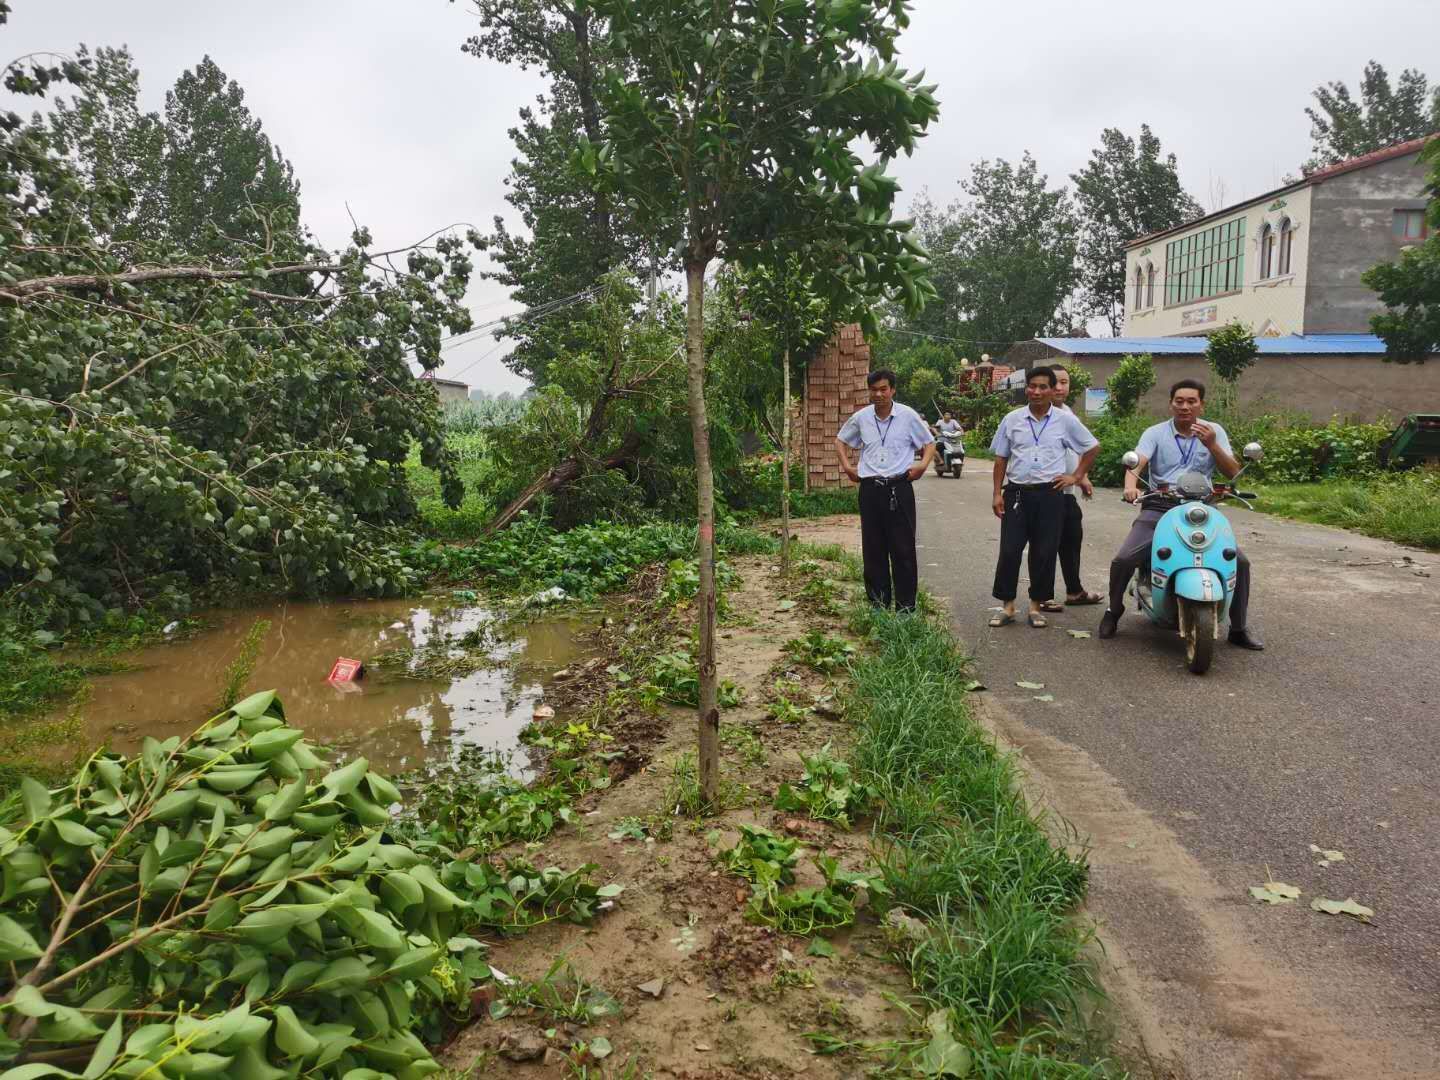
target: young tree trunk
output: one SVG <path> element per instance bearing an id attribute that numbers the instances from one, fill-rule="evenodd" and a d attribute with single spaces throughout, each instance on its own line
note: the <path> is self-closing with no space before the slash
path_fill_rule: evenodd
<path id="1" fill-rule="evenodd" d="M 712 807 L 719 798 L 719 717 L 715 638 L 717 598 L 715 572 L 714 496 L 705 395 L 705 361 L 703 341 L 704 261 L 687 261 L 687 323 L 686 332 L 688 397 L 697 485 L 697 500 L 699 584 L 696 603 L 699 643 L 698 670 L 699 689 L 698 722 L 699 751 L 698 768 L 703 799 Z"/>
<path id="2" fill-rule="evenodd" d="M 784 349 L 782 382 L 783 388 L 782 447 L 782 486 L 781 499 L 782 521 L 781 571 L 782 577 L 788 576 L 790 565 L 790 482 L 792 425 L 791 414 L 791 385 L 790 354 L 788 346 Z"/>

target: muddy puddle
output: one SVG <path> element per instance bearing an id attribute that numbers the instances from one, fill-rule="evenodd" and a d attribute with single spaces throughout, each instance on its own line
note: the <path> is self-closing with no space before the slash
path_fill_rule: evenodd
<path id="1" fill-rule="evenodd" d="M 185 735 L 214 713 L 229 668 L 257 618 L 271 623 L 245 691 L 277 689 L 290 721 L 315 742 L 350 756 L 363 754 L 375 768 L 392 773 L 450 760 L 470 746 L 512 754 L 552 674 L 585 653 L 582 639 L 590 624 L 581 618 L 543 617 L 536 622 L 502 624 L 484 607 L 411 599 L 287 604 L 215 614 L 204 619 L 208 628 L 192 639 L 158 646 L 122 657 L 135 669 L 93 679 L 93 694 L 84 711 L 83 736 L 89 746 L 106 745 L 125 754 L 137 749 L 144 736 Z M 415 677 L 414 661 L 381 668 L 371 663 L 377 656 L 462 640 L 483 642 L 484 663 L 439 677 Z M 368 674 L 345 692 L 326 682 L 333 665 L 342 656 L 370 664 Z M 526 756 L 518 754 L 511 770 L 525 775 Z"/>

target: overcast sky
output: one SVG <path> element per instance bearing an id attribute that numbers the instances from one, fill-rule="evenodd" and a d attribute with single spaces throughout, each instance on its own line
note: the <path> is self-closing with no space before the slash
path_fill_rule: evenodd
<path id="1" fill-rule="evenodd" d="M 913 25 L 902 42 L 903 61 L 938 82 L 942 117 L 913 159 L 896 164 L 905 188 L 902 207 L 923 187 L 940 203 L 958 196 L 957 182 L 980 158 L 1015 158 L 1028 149 L 1057 183 L 1082 166 L 1107 125 L 1135 134 L 1147 122 L 1178 159 L 1183 182 L 1208 210 L 1271 189 L 1309 155 L 1308 94 L 1320 83 L 1340 78 L 1355 88 L 1366 60 L 1377 59 L 1394 74 L 1414 66 L 1440 81 L 1440 2 L 1425 0 L 1217 0 L 1194 6 L 1160 0 L 1015 0 L 984 4 L 953 0 L 914 0 Z M 541 88 L 537 75 L 464 56 L 459 49 L 473 22 L 465 0 L 41 0 L 14 0 L 10 24 L 0 32 L 4 59 L 34 50 L 128 44 L 142 73 L 144 105 L 158 110 L 177 75 L 207 53 L 245 89 L 249 106 L 296 169 L 305 220 L 328 246 L 343 245 L 351 228 L 348 211 L 374 232 L 377 248 L 399 247 L 453 222 L 488 223 L 510 209 L 503 199 L 512 150 L 506 130 Z M 443 373 L 493 391 L 524 387 L 500 362 L 501 350 L 487 337 L 450 350 Z M 478 281 L 468 297 L 479 321 L 516 310 L 501 287 Z"/>

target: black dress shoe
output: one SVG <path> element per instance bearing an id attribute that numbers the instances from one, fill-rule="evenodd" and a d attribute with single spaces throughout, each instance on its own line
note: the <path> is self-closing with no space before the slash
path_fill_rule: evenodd
<path id="1" fill-rule="evenodd" d="M 1111 639 L 1116 635 L 1119 616 L 1107 609 L 1103 616 L 1098 629 L 1098 637 L 1101 639 Z"/>
<path id="2" fill-rule="evenodd" d="M 1247 629 L 1230 630 L 1228 640 L 1230 644 L 1253 651 L 1264 651 L 1265 645 Z"/>

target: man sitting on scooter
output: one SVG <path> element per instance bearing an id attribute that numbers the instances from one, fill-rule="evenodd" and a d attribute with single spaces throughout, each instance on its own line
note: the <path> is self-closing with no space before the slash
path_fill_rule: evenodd
<path id="1" fill-rule="evenodd" d="M 1135 469 L 1125 473 L 1124 501 L 1134 503 L 1140 496 L 1138 475 L 1149 467 L 1150 489 L 1160 491 L 1176 485 L 1183 474 L 1198 471 L 1213 480 L 1217 468 L 1227 480 L 1241 471 L 1223 426 L 1201 420 L 1205 398 L 1205 385 L 1191 378 L 1175 383 L 1170 392 L 1171 420 L 1146 429 L 1135 450 L 1140 459 Z M 1149 568 L 1153 535 L 1168 506 L 1143 506 L 1111 564 L 1109 606 L 1098 629 L 1098 637 L 1107 639 L 1115 637 L 1127 587 L 1141 567 Z M 1251 563 L 1242 551 L 1237 553 L 1236 584 L 1229 610 L 1229 643 L 1243 648 L 1260 651 L 1265 646 L 1247 627 Z"/>
<path id="2" fill-rule="evenodd" d="M 954 419 L 953 414 L 949 411 L 943 412 L 943 418 L 936 427 L 937 434 L 963 434 L 963 429 L 960 423 Z"/>

